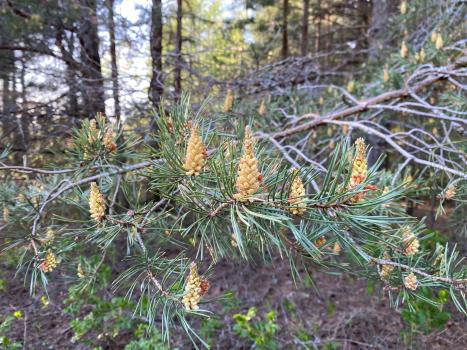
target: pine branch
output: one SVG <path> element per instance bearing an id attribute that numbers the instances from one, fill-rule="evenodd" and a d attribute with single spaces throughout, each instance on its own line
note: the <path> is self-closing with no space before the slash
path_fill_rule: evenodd
<path id="1" fill-rule="evenodd" d="M 122 167 L 112 171 L 104 172 L 99 174 L 84 178 L 78 181 L 70 183 L 67 185 L 59 189 L 58 186 L 48 193 L 46 200 L 42 202 L 39 211 L 35 217 L 33 223 L 32 231 L 32 235 L 36 236 L 37 226 L 41 218 L 43 212 L 47 205 L 56 199 L 65 192 L 66 192 L 78 186 L 89 183 L 93 182 L 103 177 L 107 177 L 115 175 L 118 175 L 133 171 L 142 169 L 151 166 L 154 162 L 158 162 L 158 160 L 154 161 L 148 161 L 142 162 L 127 166 Z M 59 185 L 60 185 L 64 182 L 62 181 Z"/>
<path id="2" fill-rule="evenodd" d="M 413 272 L 425 277 L 431 280 L 440 281 L 448 284 L 459 290 L 467 290 L 467 279 L 455 279 L 433 275 L 425 272 L 419 269 L 412 267 L 408 265 L 399 263 L 384 259 L 377 258 L 373 257 L 366 253 L 360 245 L 356 242 L 348 231 L 343 232 L 348 241 L 352 243 L 352 247 L 356 249 L 368 262 L 372 262 L 381 265 L 389 265 L 393 266 L 398 267 L 409 272 Z"/>

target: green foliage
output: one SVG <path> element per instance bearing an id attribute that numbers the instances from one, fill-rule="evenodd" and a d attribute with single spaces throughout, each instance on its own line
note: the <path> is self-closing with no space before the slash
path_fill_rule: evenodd
<path id="1" fill-rule="evenodd" d="M 272 310 L 266 313 L 263 317 L 257 316 L 257 308 L 251 307 L 246 314 L 235 314 L 233 317 L 237 323 L 234 326 L 234 330 L 240 337 L 248 339 L 258 349 L 278 349 L 278 344 L 275 338 L 275 335 L 279 329 L 279 327 L 276 322 L 276 313 Z"/>
<path id="2" fill-rule="evenodd" d="M 169 348 L 165 343 L 161 334 L 157 329 L 146 324 L 139 324 L 136 329 L 134 333 L 135 340 L 133 340 L 124 347 L 124 350 L 177 350 L 177 348 Z"/>
<path id="3" fill-rule="evenodd" d="M 328 342 L 324 343 L 322 349 L 325 350 L 337 350 L 341 348 L 341 344 L 339 342 L 333 341 Z"/>
<path id="4" fill-rule="evenodd" d="M 88 260 L 82 258 L 80 264 L 85 264 L 86 268 L 83 268 L 84 276 L 80 277 L 80 281 L 69 289 L 68 296 L 64 301 L 65 309 L 73 318 L 69 323 L 74 333 L 72 340 L 80 344 L 95 345 L 96 343 L 107 344 L 121 336 L 132 333 L 136 339 L 131 341 L 124 348 L 128 350 L 143 349 L 154 349 L 161 350 L 168 349 L 164 343 L 160 332 L 143 319 L 135 317 L 133 313 L 136 306 L 125 297 L 113 297 L 109 299 L 106 295 L 109 282 L 110 272 L 109 266 L 100 262 L 97 256 Z M 92 284 L 81 280 L 92 278 Z M 93 276 L 89 276 L 92 272 Z"/>
<path id="5" fill-rule="evenodd" d="M 442 329 L 451 317 L 451 313 L 443 309 L 449 298 L 449 292 L 444 289 L 439 290 L 437 295 L 431 290 L 427 288 L 423 288 L 420 293 L 425 298 L 433 301 L 436 305 L 427 302 L 421 299 L 412 304 L 413 308 L 414 309 L 404 308 L 401 314 L 404 321 L 409 328 L 409 330 L 419 330 L 425 333 L 431 332 L 437 329 Z"/>
<path id="6" fill-rule="evenodd" d="M 225 312 L 229 312 L 239 308 L 242 304 L 242 300 L 238 299 L 235 294 L 235 293 L 231 291 L 226 291 L 228 292 L 225 292 L 221 301 L 221 303 L 222 307 Z"/>
<path id="7" fill-rule="evenodd" d="M 220 332 L 226 325 L 224 324 L 219 320 L 215 318 L 208 318 L 203 320 L 202 321 L 201 326 L 199 332 L 201 336 L 204 340 L 205 339 L 207 343 L 212 345 L 214 343 L 215 339 L 217 339 L 220 333 Z"/>
<path id="8" fill-rule="evenodd" d="M 9 350 L 18 350 L 23 348 L 22 343 L 15 341 L 11 340 L 8 336 L 8 333 L 13 323 L 14 322 L 18 322 L 19 317 L 15 317 L 15 315 L 7 315 L 4 319 L 0 319 L 0 349 Z"/>

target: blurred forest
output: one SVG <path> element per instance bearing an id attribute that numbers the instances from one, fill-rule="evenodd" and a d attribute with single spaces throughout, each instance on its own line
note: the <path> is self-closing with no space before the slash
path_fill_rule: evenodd
<path id="1" fill-rule="evenodd" d="M 0 311 L 0 349 L 185 349 L 209 347 L 216 349 L 464 349 L 467 339 L 466 268 L 462 259 L 467 251 L 466 179 L 467 75 L 467 2 L 455 0 L 0 0 L 0 200 L 4 209 L 0 227 Z M 247 210 L 234 221 L 234 211 L 208 233 L 208 222 L 201 221 L 196 199 L 235 186 L 226 180 L 214 190 L 207 179 L 201 190 L 182 177 L 200 172 L 180 170 L 186 141 L 210 144 L 199 152 L 223 165 L 238 155 L 229 148 L 248 138 L 250 124 L 264 163 L 265 187 L 277 186 L 273 176 L 289 181 L 291 173 L 280 170 L 278 159 L 302 171 L 306 189 L 318 197 L 307 209 L 325 210 L 323 217 L 300 221 L 300 233 L 284 239 L 281 228 L 276 232 L 288 253 L 308 241 L 297 238 L 309 231 L 313 245 L 334 256 L 295 268 L 297 258 L 258 249 L 275 268 L 267 267 L 253 253 L 250 266 L 229 256 L 225 246 L 237 248 L 242 259 L 244 254 L 235 223 L 284 220 L 264 212 L 255 216 Z M 166 306 L 163 314 L 139 314 L 135 311 L 154 303 L 131 300 L 131 293 L 115 293 L 113 281 L 121 282 L 136 246 L 156 273 L 168 270 L 193 275 L 193 266 L 179 262 L 178 248 L 211 273 L 208 310 L 218 316 L 193 321 L 200 335 L 190 332 L 183 313 L 168 342 Z M 368 184 L 338 188 L 331 178 L 341 176 L 351 156 L 349 149 L 357 137 L 364 137 L 368 146 Z M 386 232 L 393 223 L 403 232 L 407 220 L 420 240 L 420 256 L 398 252 L 395 229 L 379 243 L 364 233 Z M 100 184 L 89 191 L 107 204 L 108 213 L 88 221 L 87 186 L 94 180 Z M 308 225 L 335 219 L 343 191 L 364 191 L 342 202 L 349 215 L 339 217 L 339 230 Z M 237 194 L 225 201 L 212 202 L 206 216 L 212 219 L 238 200 Z M 400 265 L 399 284 L 383 276 L 389 256 Z M 421 282 L 414 290 L 402 278 L 415 267 Z M 59 264 L 64 267 L 56 283 L 43 277 Z M 184 284 L 168 273 L 161 280 L 175 290 Z M 217 243 L 223 227 L 233 228 L 223 244 Z M 94 247 L 80 246 L 82 233 L 88 233 Z M 355 241 L 337 232 L 349 230 L 361 234 Z M 102 138 L 104 147 L 93 149 L 86 142 Z M 195 130 L 201 124 L 201 141 L 184 129 Z M 149 232 L 161 232 L 161 241 L 153 237 L 142 242 Z M 128 229 L 128 238 L 121 238 L 114 227 Z M 169 297 L 156 279 L 158 297 Z M 48 258 L 55 261 L 49 272 L 43 267 Z M 348 262 L 338 259 L 342 248 L 349 256 Z M 138 291 L 143 296 L 148 288 L 142 281 Z M 60 202 L 58 198 L 69 190 L 75 191 Z M 365 192 L 367 204 L 351 206 L 363 198 Z M 163 266 L 156 265 L 168 256 L 172 260 Z M 50 290 L 35 291 L 40 282 Z M 207 169 L 223 173 L 211 162 Z M 351 264 L 356 262 L 362 273 L 354 271 Z M 168 159 L 165 170 L 157 161 Z M 86 274 L 93 281 L 83 287 Z"/>
<path id="2" fill-rule="evenodd" d="M 161 96 L 170 102 L 179 98 L 182 90 L 189 90 L 194 101 L 201 101 L 210 96 L 223 96 L 229 88 L 241 98 L 252 97 L 259 100 L 273 96 L 285 96 L 295 89 L 322 83 L 345 83 L 367 74 L 400 43 L 403 34 L 416 48 L 421 47 L 433 29 L 449 21 L 452 29 L 462 25 L 464 3 L 456 1 L 443 1 L 430 6 L 421 1 L 418 9 L 413 11 L 407 20 L 400 20 L 398 1 L 165 1 L 41 1 L 1 0 L 0 58 L 2 89 L 2 143 L 13 142 L 16 150 L 24 152 L 32 147 L 50 147 L 50 136 L 63 135 L 81 120 L 102 112 L 137 128 L 147 126 L 148 109 L 158 110 Z M 459 28 L 448 33 L 455 40 L 463 31 Z M 431 13 L 441 17 L 432 19 Z"/>

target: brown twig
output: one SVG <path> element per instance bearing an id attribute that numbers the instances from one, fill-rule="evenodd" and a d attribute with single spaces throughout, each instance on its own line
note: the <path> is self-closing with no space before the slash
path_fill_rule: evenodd
<path id="1" fill-rule="evenodd" d="M 222 203 L 216 208 L 208 214 L 210 217 L 214 217 L 219 214 L 222 210 L 231 204 L 235 203 L 235 200 L 231 199 L 226 202 Z"/>

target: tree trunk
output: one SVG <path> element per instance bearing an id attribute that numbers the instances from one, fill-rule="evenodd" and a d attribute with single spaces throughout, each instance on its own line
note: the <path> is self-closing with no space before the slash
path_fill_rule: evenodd
<path id="1" fill-rule="evenodd" d="M 28 108 L 27 97 L 25 77 L 26 71 L 26 58 L 23 53 L 23 56 L 21 62 L 22 63 L 21 68 L 20 76 L 21 92 L 21 112 L 20 129 L 22 141 L 23 146 L 25 150 L 28 150 L 29 136 L 29 115 L 27 109 Z"/>
<path id="2" fill-rule="evenodd" d="M 74 66 L 66 61 L 66 71 L 65 73 L 68 90 L 67 97 L 68 95 L 68 114 L 70 117 L 79 118 L 80 114 L 80 110 L 78 102 L 78 86 L 76 76 L 76 70 Z M 74 33 L 71 33 L 69 39 L 67 40 L 68 52 L 72 57 L 75 49 L 75 37 Z"/>
<path id="3" fill-rule="evenodd" d="M 308 52 L 308 31 L 309 11 L 309 0 L 304 0 L 303 3 L 303 7 L 302 30 L 301 54 L 302 56 L 306 56 Z"/>
<path id="4" fill-rule="evenodd" d="M 176 35 L 175 42 L 176 40 L 175 57 L 174 82 L 175 93 L 177 100 L 180 96 L 181 92 L 181 69 L 182 59 L 181 55 L 182 49 L 182 0 L 177 0 L 177 20 Z"/>
<path id="5" fill-rule="evenodd" d="M 282 38 L 282 59 L 286 59 L 289 55 L 288 38 L 288 20 L 289 4 L 288 0 L 283 0 L 283 24 L 282 29 L 283 33 Z"/>
<path id="6" fill-rule="evenodd" d="M 81 21 L 78 33 L 80 43 L 83 81 L 83 93 L 84 107 L 87 117 L 93 117 L 96 113 L 101 112 L 105 113 L 105 109 L 104 88 L 99 49 L 98 24 L 96 10 L 96 0 L 79 0 L 81 7 Z"/>
<path id="7" fill-rule="evenodd" d="M 391 17 L 397 9 L 398 1 L 386 0 L 373 0 L 372 5 L 371 16 L 368 33 L 368 44 L 369 60 L 375 60 L 379 58 L 382 50 L 387 43 L 383 41 L 387 33 L 390 22 L 389 22 Z"/>
<path id="8" fill-rule="evenodd" d="M 114 11 L 114 0 L 108 0 L 107 4 L 108 6 L 108 23 L 110 39 L 110 48 L 111 64 L 112 86 L 112 93 L 114 101 L 114 115 L 118 123 L 120 120 L 121 110 L 119 96 L 119 90 L 118 71 L 116 51 L 115 34 Z"/>
<path id="9" fill-rule="evenodd" d="M 321 15 L 322 17 L 321 8 L 321 0 L 317 0 L 317 14 L 318 18 L 316 26 L 315 46 L 315 53 L 319 53 L 321 50 Z"/>
<path id="10" fill-rule="evenodd" d="M 15 137 L 17 130 L 17 124 L 13 121 L 16 119 L 14 114 L 15 112 L 14 84 L 13 82 L 15 78 L 15 52 L 12 50 L 1 52 L 0 61 L 0 79 L 2 79 L 2 114 L 0 120 L 2 125 L 1 144 L 10 143 L 15 139 L 18 139 Z M 8 141 L 4 141 L 5 137 Z M 8 37 L 4 40 L 7 41 Z"/>
<path id="11" fill-rule="evenodd" d="M 14 77 L 15 54 L 16 53 L 12 50 L 2 52 L 2 57 L 0 57 L 1 64 L 0 75 L 0 80 L 1 78 L 3 83 L 2 96 L 2 111 L 4 115 L 4 118 L 11 119 L 11 113 L 13 110 L 13 99 L 12 86 L 10 89 L 10 83 Z"/>
<path id="12" fill-rule="evenodd" d="M 163 32 L 162 11 L 162 0 L 153 0 L 152 3 L 151 23 L 150 46 L 150 50 L 152 62 L 152 75 L 149 88 L 149 98 L 155 110 L 159 110 L 160 99 L 163 93 L 162 68 L 162 36 Z"/>

